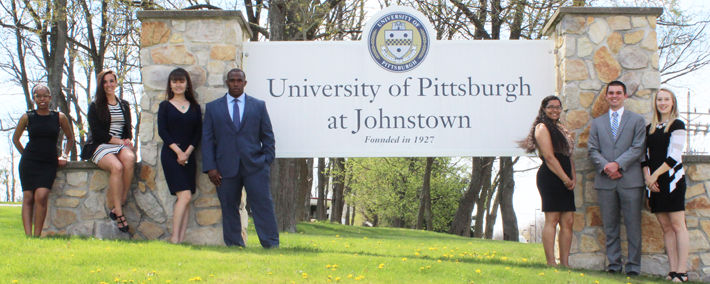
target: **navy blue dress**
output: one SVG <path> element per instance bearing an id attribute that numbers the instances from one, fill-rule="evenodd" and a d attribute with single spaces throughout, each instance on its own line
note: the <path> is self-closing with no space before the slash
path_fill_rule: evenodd
<path id="1" fill-rule="evenodd" d="M 199 104 L 191 104 L 187 112 L 183 113 L 168 101 L 164 101 L 159 104 L 158 119 L 158 128 L 159 134 L 164 143 L 162 148 L 161 159 L 163 170 L 168 187 L 172 195 L 176 195 L 178 191 L 190 190 L 192 194 L 195 194 L 196 182 L 196 166 L 195 151 L 188 157 L 188 162 L 184 167 L 177 162 L 177 155 L 169 146 L 174 143 L 183 151 L 186 151 L 191 144 L 196 149 L 201 140 L 202 130 L 202 116 Z"/>

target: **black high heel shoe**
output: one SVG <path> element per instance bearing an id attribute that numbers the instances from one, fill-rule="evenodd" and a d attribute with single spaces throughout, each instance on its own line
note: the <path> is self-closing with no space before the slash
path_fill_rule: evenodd
<path id="1" fill-rule="evenodd" d="M 129 226 L 124 215 L 121 215 L 116 217 L 117 219 L 117 224 L 121 224 L 122 226 L 117 228 L 122 232 L 124 232 L 124 233 L 129 231 Z"/>
<path id="2" fill-rule="evenodd" d="M 117 215 L 112 211 L 110 211 L 109 214 L 109 218 L 114 221 L 117 219 Z"/>
<path id="3" fill-rule="evenodd" d="M 675 275 L 673 276 L 671 281 L 675 282 L 677 282 L 672 280 L 676 279 L 680 280 L 680 283 L 683 283 L 688 281 L 689 280 L 687 272 L 685 273 L 675 273 Z"/>

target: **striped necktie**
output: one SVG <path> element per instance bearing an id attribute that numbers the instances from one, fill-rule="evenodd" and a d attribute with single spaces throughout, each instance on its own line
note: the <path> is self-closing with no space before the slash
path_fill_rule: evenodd
<path id="1" fill-rule="evenodd" d="M 611 128 L 612 126 L 612 132 L 614 140 L 615 141 L 617 137 L 617 134 L 619 125 L 618 116 L 619 116 L 618 112 L 613 112 L 612 115 Z"/>

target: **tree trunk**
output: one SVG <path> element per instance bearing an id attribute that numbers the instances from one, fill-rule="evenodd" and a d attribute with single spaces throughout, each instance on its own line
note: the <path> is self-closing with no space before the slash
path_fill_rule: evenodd
<path id="1" fill-rule="evenodd" d="M 490 198 L 493 194 L 493 191 L 491 189 L 491 181 L 493 158 L 487 158 L 491 160 L 483 166 L 482 173 L 481 192 L 476 203 L 476 211 L 477 209 L 476 217 L 474 225 L 474 238 L 480 238 L 484 236 L 483 227 L 483 222 L 485 213 L 490 205 Z"/>
<path id="2" fill-rule="evenodd" d="M 301 204 L 297 208 L 296 215 L 297 221 L 308 221 L 309 217 L 310 207 L 310 196 L 312 185 L 312 178 L 313 158 L 307 158 L 305 159 L 298 159 L 305 163 L 306 164 L 301 167 L 299 173 L 298 192 L 298 199 L 297 204 Z"/>
<path id="3" fill-rule="evenodd" d="M 511 241 L 519 241 L 519 234 L 517 220 L 513 205 L 513 196 L 515 183 L 514 180 L 513 166 L 517 160 L 513 161 L 511 157 L 500 157 L 500 181 L 499 194 L 501 197 L 500 205 L 503 222 L 503 239 Z"/>
<path id="4" fill-rule="evenodd" d="M 327 216 L 326 200 L 327 198 L 325 194 L 327 183 L 327 177 L 325 171 L 325 158 L 318 158 L 318 171 L 317 175 L 318 179 L 318 190 L 317 211 L 316 209 L 317 215 L 317 220 L 321 221 L 327 219 L 326 214 Z"/>
<path id="5" fill-rule="evenodd" d="M 432 226 L 431 199 L 431 187 L 430 182 L 431 176 L 432 166 L 434 159 L 433 157 L 426 157 L 426 166 L 423 181 L 421 193 L 420 204 L 416 226 L 417 231 L 423 229 L 423 223 L 426 214 L 427 226 L 427 230 L 433 230 Z"/>
<path id="6" fill-rule="evenodd" d="M 336 223 L 342 223 L 343 204 L 344 206 L 343 197 L 344 185 L 346 180 L 345 177 L 345 171 L 344 158 L 335 158 L 334 167 L 333 193 L 332 195 L 331 216 L 330 221 Z"/>
<path id="7" fill-rule="evenodd" d="M 278 225 L 279 231 L 296 232 L 296 212 L 301 203 L 297 202 L 298 198 L 301 174 L 301 168 L 306 166 L 304 159 L 292 158 L 278 158 L 271 164 L 271 174 L 270 178 L 271 188 L 271 192 L 274 203 L 275 213 Z"/>
<path id="8" fill-rule="evenodd" d="M 355 218 L 357 211 L 355 206 L 352 206 L 352 209 L 350 219 L 351 217 L 350 221 L 350 225 L 352 226 L 356 225 L 354 224 Z"/>
<path id="9" fill-rule="evenodd" d="M 47 65 L 48 70 L 48 84 L 51 90 L 52 99 L 51 104 L 51 108 L 59 107 L 60 111 L 66 114 L 69 110 L 66 102 L 66 98 L 62 89 L 62 82 L 65 59 L 64 59 L 67 43 L 67 25 L 66 14 L 67 0 L 56 0 L 52 2 L 54 15 L 52 28 L 50 32 L 51 60 Z"/>
<path id="10" fill-rule="evenodd" d="M 500 194 L 496 194 L 496 197 L 494 202 L 490 209 L 486 213 L 486 221 L 484 238 L 487 239 L 492 239 L 493 237 L 494 231 L 494 227 L 497 219 L 497 215 L 500 203 Z"/>
<path id="11" fill-rule="evenodd" d="M 455 215 L 448 233 L 467 237 L 471 237 L 471 227 L 472 211 L 477 200 L 484 181 L 483 177 L 484 173 L 484 169 L 489 169 L 488 164 L 492 163 L 493 158 L 487 157 L 472 157 L 472 170 L 470 183 L 468 188 L 459 201 L 459 205 Z"/>

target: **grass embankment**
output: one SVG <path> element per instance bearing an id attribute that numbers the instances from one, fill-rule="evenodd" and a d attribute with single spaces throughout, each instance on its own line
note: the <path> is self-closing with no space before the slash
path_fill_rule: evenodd
<path id="1" fill-rule="evenodd" d="M 253 226 L 250 226 L 248 249 L 207 246 L 173 245 L 162 241 L 119 241 L 72 237 L 26 238 L 23 234 L 19 207 L 0 207 L 0 283 L 229 283 L 494 283 L 668 283 L 659 278 L 614 276 L 598 271 L 556 269 L 545 266 L 542 245 L 463 238 L 445 234 L 401 229 L 353 227 L 323 223 L 300 223 L 298 233 L 281 234 L 281 249 L 265 250 L 260 247 Z"/>

